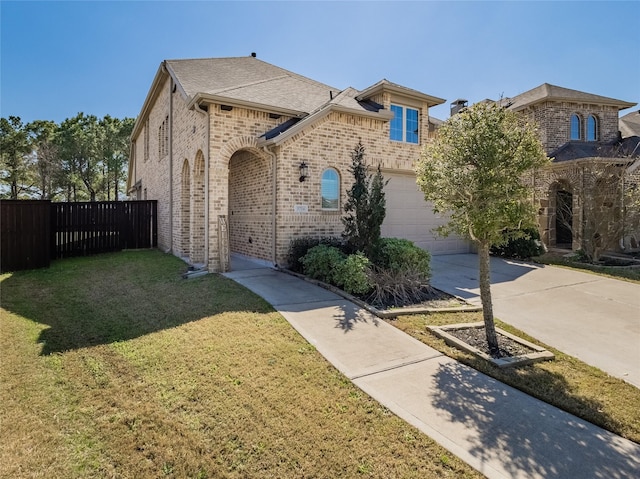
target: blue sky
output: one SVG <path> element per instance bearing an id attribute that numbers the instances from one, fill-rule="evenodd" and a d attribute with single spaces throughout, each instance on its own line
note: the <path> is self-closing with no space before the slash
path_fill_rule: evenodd
<path id="1" fill-rule="evenodd" d="M 105 1 L 62 2 L 0 1 L 1 29 L 0 116 L 18 115 L 25 121 L 48 119 L 58 122 L 82 112 L 89 114 L 136 117 L 159 65 L 163 59 L 246 56 L 255 51 L 260 59 L 341 89 L 351 86 L 362 90 L 383 78 L 447 100 L 445 104 L 430 110 L 433 117 L 448 118 L 448 103 L 460 97 L 473 101 L 519 94 L 545 82 L 640 104 L 640 35 L 637 24 L 640 13 L 640 2 L 305 2 L 242 2 Z"/>

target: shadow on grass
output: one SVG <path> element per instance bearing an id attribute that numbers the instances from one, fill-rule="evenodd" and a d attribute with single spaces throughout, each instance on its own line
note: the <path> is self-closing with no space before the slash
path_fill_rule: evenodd
<path id="1" fill-rule="evenodd" d="M 463 423 L 469 433 L 467 437 L 472 443 L 470 453 L 485 463 L 496 459 L 503 464 L 510 477 L 530 477 L 563 478 L 567 477 L 620 479 L 639 476 L 640 470 L 640 446 L 588 424 L 551 406 L 530 397 L 459 363 L 449 363 L 441 366 L 436 375 L 436 393 L 433 399 L 433 406 L 448 415 L 451 421 Z"/>
<path id="2" fill-rule="evenodd" d="M 42 331 L 38 340 L 42 345 L 41 354 L 46 355 L 63 351 L 133 339 L 150 333 L 175 327 L 220 313 L 234 311 L 250 311 L 264 313 L 273 311 L 266 302 L 230 280 L 217 275 L 210 275 L 192 280 L 185 280 L 180 277 L 187 266 L 177 258 L 154 250 L 116 253 L 55 261 L 49 269 L 18 272 L 6 276 L 1 284 L 3 308 L 27 319 L 50 326 Z"/>

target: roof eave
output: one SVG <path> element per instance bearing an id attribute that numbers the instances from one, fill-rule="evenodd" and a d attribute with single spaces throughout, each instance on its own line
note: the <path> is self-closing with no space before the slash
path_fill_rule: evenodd
<path id="1" fill-rule="evenodd" d="M 202 103 L 227 105 L 234 107 L 239 107 L 271 113 L 275 113 L 288 116 L 301 118 L 308 114 L 307 112 L 258 103 L 238 99 L 230 98 L 225 96 L 203 93 L 196 93 L 193 97 L 187 104 L 187 108 L 190 109 Z"/>
<path id="2" fill-rule="evenodd" d="M 635 103 L 615 100 L 611 99 L 607 101 L 597 101 L 594 99 L 581 99 L 569 97 L 545 97 L 529 101 L 511 109 L 514 111 L 520 111 L 530 106 L 547 101 L 578 103 L 586 103 L 617 107 L 619 111 L 635 106 L 637 104 Z"/>
<path id="3" fill-rule="evenodd" d="M 356 98 L 358 101 L 369 98 L 374 95 L 383 91 L 389 91 L 401 95 L 419 99 L 427 102 L 429 108 L 435 106 L 445 103 L 445 99 L 440 98 L 433 96 L 414 90 L 408 89 L 387 83 L 378 83 L 363 90 Z"/>
<path id="4" fill-rule="evenodd" d="M 142 129 L 146 118 L 152 106 L 160 91 L 165 79 L 170 75 L 165 65 L 165 62 L 162 62 L 159 67 L 139 114 L 136 119 L 136 121 L 132 130 L 131 139 L 135 139 Z"/>

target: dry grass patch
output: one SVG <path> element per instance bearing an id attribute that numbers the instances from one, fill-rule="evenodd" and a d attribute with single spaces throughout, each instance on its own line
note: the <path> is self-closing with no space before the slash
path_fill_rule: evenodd
<path id="1" fill-rule="evenodd" d="M 359 390 L 328 363 L 263 300 L 233 282 L 214 274 L 187 282 L 178 275 L 186 268 L 178 259 L 152 250 L 57 261 L 50 269 L 2 275 L 2 290 L 0 394 L 0 477 L 217 477 L 450 477 L 483 477 Z"/>
<path id="2" fill-rule="evenodd" d="M 600 370 L 539 342 L 522 332 L 500 321 L 496 321 L 497 326 L 517 336 L 541 346 L 555 354 L 556 360 L 508 369 L 502 369 L 476 357 L 449 346 L 426 329 L 427 325 L 443 326 L 447 324 L 482 321 L 482 313 L 445 313 L 429 315 L 403 316 L 390 323 L 428 345 L 459 361 L 524 392 L 606 429 L 640 444 L 640 390 L 622 380 L 610 376 Z"/>

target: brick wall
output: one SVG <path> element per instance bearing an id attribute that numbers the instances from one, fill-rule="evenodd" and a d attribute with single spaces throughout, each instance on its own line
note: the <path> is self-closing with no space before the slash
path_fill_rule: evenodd
<path id="1" fill-rule="evenodd" d="M 586 139 L 586 124 L 588 115 L 593 115 L 597 118 L 599 127 L 599 140 L 604 142 L 616 140 L 618 132 L 618 111 L 616 107 L 577 103 L 548 101 L 543 103 L 537 104 L 524 110 L 523 113 L 537 122 L 540 127 L 540 139 L 548 154 L 570 140 L 570 119 L 573 114 L 579 115 L 582 120 L 582 139 Z"/>
<path id="2" fill-rule="evenodd" d="M 268 152 L 256 146 L 258 136 L 291 118 L 286 116 L 275 118 L 268 113 L 238 107 L 223 111 L 219 105 L 210 105 L 207 115 L 186 108 L 186 104 L 179 91 L 171 93 L 172 81 L 166 80 L 149 114 L 149 161 L 144 161 L 144 130 L 136 139 L 136 181 L 140 179 L 149 199 L 159 199 L 159 244 L 161 249 L 186 258 L 193 263 L 207 260 L 210 271 L 219 271 L 218 215 L 226 215 L 228 219 L 231 251 L 271 261 L 273 257 L 273 240 L 272 183 L 273 153 L 277 158 L 276 185 L 276 262 L 284 265 L 291 238 L 298 236 L 338 236 L 342 233 L 341 211 L 324 211 L 321 207 L 320 178 L 325 168 L 332 167 L 339 172 L 341 183 L 340 208 L 344 203 L 352 179 L 348 171 L 351 161 L 350 153 L 360 140 L 366 148 L 366 163 L 376 167 L 379 163 L 383 169 L 398 170 L 412 174 L 415 161 L 419 158 L 421 146 L 389 140 L 389 122 L 337 112 L 333 112 Z M 428 106 L 406 98 L 396 98 L 385 92 L 376 99 L 388 109 L 392 102 L 417 108 L 420 112 L 421 141 L 428 139 Z M 158 129 L 168 116 L 170 120 L 169 155 L 159 156 Z M 299 164 L 304 161 L 309 166 L 309 178 L 304 182 L 299 182 Z M 306 212 L 296 212 L 296 206 L 307 207 Z M 207 207 L 209 211 L 208 225 L 204 220 Z"/>
<path id="3" fill-rule="evenodd" d="M 134 138 L 136 150 L 136 167 L 134 182 L 141 180 L 141 188 L 146 194 L 146 199 L 158 199 L 158 248 L 166 252 L 171 249 L 170 219 L 169 202 L 164 200 L 170 195 L 170 181 L 171 177 L 168 156 L 159 156 L 159 137 L 158 132 L 169 113 L 170 80 L 168 78 L 163 84 L 159 94 L 138 137 Z M 145 160 L 145 138 L 148 138 L 148 158 Z"/>

